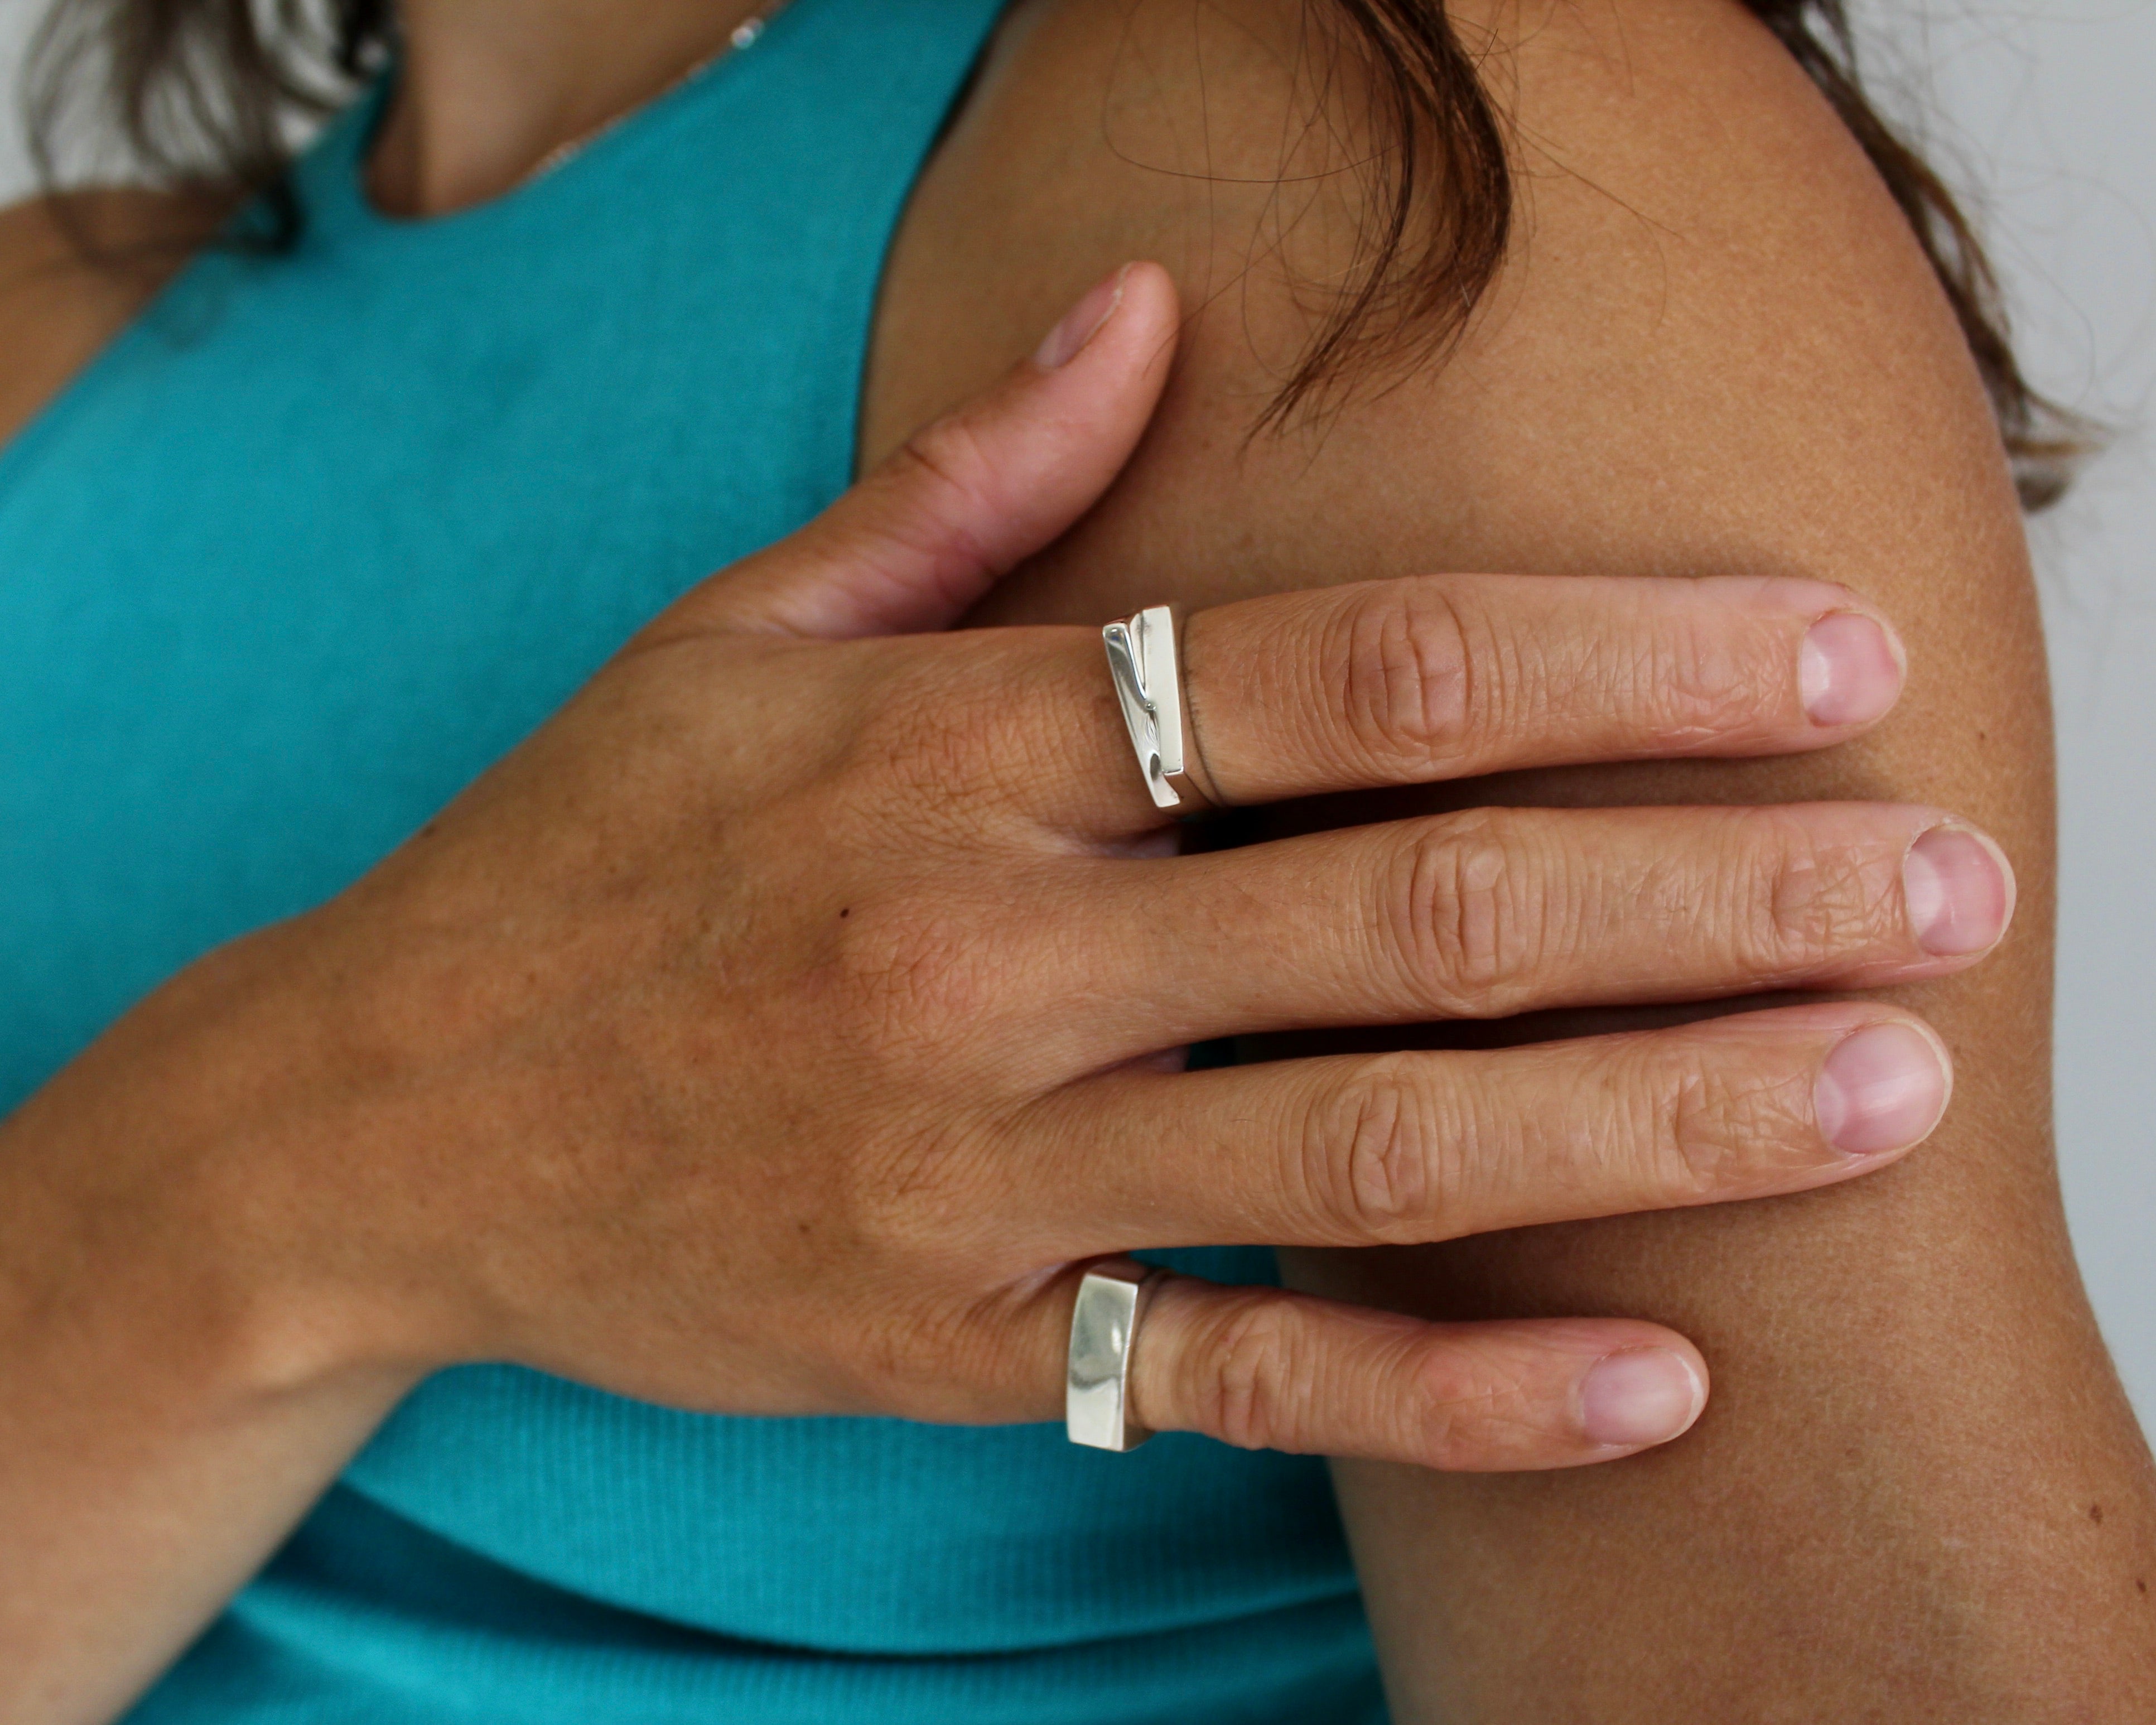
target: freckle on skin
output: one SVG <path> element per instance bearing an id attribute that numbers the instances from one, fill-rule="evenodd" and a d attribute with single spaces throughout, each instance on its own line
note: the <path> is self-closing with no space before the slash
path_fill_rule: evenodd
<path id="1" fill-rule="evenodd" d="M 2092 1522 L 2100 1524 L 2103 1519 L 2101 1504 L 2091 1504 L 2088 1512 L 2089 1517 Z"/>

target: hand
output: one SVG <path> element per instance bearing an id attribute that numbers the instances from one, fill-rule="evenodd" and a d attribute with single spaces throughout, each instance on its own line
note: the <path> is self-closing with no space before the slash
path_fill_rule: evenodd
<path id="1" fill-rule="evenodd" d="M 1972 963 L 2004 932 L 2012 883 L 1994 846 L 1933 809 L 1853 804 L 1756 809 L 1479 810 L 1185 857 L 1142 789 L 1093 629 L 937 630 L 1090 506 L 1135 447 L 1168 373 L 1176 308 L 1164 274 L 1142 265 L 1095 291 L 1038 355 L 783 542 L 707 582 L 658 619 L 559 715 L 348 895 L 215 961 L 211 985 L 258 997 L 309 1042 L 221 1168 L 220 1217 L 274 1217 L 238 1254 L 325 1354 L 412 1367 L 505 1358 L 683 1408 L 742 1414 L 875 1413 L 953 1422 L 1055 1419 L 1074 1285 L 1088 1260 L 1133 1248 L 1223 1242 L 1359 1245 L 1799 1190 L 1880 1168 L 1933 1129 L 1950 1083 L 1944 1048 L 1910 1014 L 1876 1004 L 1820 1004 L 1497 1053 L 1400 1053 L 1185 1072 L 1173 1050 L 1222 1034 L 1912 978 Z M 1454 577 L 1396 581 L 1235 603 L 1190 619 L 1185 658 L 1194 723 L 1213 778 L 1230 801 L 1256 802 L 1562 761 L 1799 751 L 1840 742 L 1884 713 L 1900 683 L 1892 632 L 1846 591 L 1809 583 Z M 1137 1417 L 1242 1443 L 1481 1469 L 1597 1461 L 1678 1434 L 1705 1398 L 1706 1368 L 1686 1341 L 1656 1324 L 1612 1319 L 1432 1325 L 1292 1294 L 1173 1278 L 1152 1301 L 1132 1372 Z"/>

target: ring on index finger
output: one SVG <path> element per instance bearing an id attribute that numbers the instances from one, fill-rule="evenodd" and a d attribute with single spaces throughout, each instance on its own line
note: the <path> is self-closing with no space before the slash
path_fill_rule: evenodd
<path id="1" fill-rule="evenodd" d="M 1115 690 L 1138 762 L 1156 807 L 1193 813 L 1222 803 L 1200 760 L 1183 690 L 1178 619 L 1172 606 L 1150 607 L 1104 627 L 1102 634 Z"/>

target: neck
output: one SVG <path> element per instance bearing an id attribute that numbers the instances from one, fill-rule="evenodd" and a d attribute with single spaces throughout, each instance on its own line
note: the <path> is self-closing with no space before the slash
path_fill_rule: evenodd
<path id="1" fill-rule="evenodd" d="M 405 0 L 400 10 L 402 53 L 397 87 L 368 165 L 368 192 L 377 208 L 408 218 L 436 215 L 485 201 L 511 189 L 552 153 L 657 95 L 696 64 L 722 50 L 735 27 L 767 8 L 753 0 Z"/>

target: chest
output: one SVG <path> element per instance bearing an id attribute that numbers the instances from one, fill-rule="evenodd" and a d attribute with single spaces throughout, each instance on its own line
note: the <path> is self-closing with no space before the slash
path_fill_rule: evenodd
<path id="1" fill-rule="evenodd" d="M 911 54 L 851 126 L 820 125 L 814 89 L 850 64 L 809 51 L 773 60 L 760 82 L 696 91 L 700 105 L 656 112 L 560 181 L 445 225 L 384 223 L 357 203 L 357 114 L 301 167 L 315 228 L 292 256 L 203 255 L 0 456 L 0 1108 L 13 1104 L 146 989 L 208 947 L 338 892 L 546 716 L 642 623 L 698 578 L 793 529 L 846 485 L 867 320 L 889 224 L 974 39 L 947 26 L 888 23 Z M 803 10 L 803 23 L 849 39 L 886 14 L 833 6 Z M 720 146 L 752 135 L 766 147 L 761 174 L 737 183 Z M 862 133 L 898 141 L 887 160 L 864 151 Z"/>

